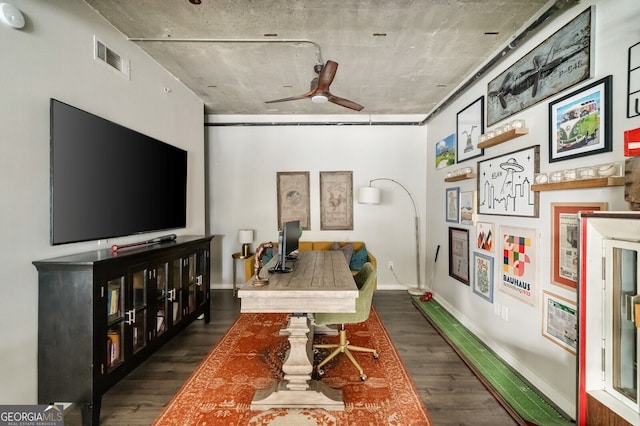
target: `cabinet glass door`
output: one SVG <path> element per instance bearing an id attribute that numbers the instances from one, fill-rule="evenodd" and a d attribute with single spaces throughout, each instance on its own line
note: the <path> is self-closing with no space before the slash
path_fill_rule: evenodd
<path id="1" fill-rule="evenodd" d="M 176 324 L 181 321 L 183 312 L 183 305 L 182 276 L 182 257 L 174 260 L 173 259 L 172 268 L 171 289 L 169 291 L 169 302 L 171 303 L 172 319 L 172 324 Z"/>
<path id="2" fill-rule="evenodd" d="M 639 269 L 638 264 L 638 253 L 640 249 L 640 243 L 612 240 L 605 240 L 605 260 L 606 264 L 605 291 L 605 389 L 612 395 L 639 413 L 640 407 L 638 387 L 638 362 L 640 353 L 639 348 L 640 344 L 637 329 L 640 325 L 640 298 L 638 286 Z"/>
<path id="3" fill-rule="evenodd" d="M 183 260 L 187 263 L 185 265 L 187 268 L 188 297 L 189 305 L 189 313 L 193 312 L 197 306 L 197 295 L 196 272 L 196 256 L 197 255 L 193 254 Z"/>
<path id="4" fill-rule="evenodd" d="M 155 331 L 157 336 L 162 335 L 169 327 L 167 315 L 169 303 L 169 296 L 168 279 L 167 275 L 168 267 L 168 263 L 163 263 L 158 266 L 155 271 L 155 306 L 156 320 Z"/>
<path id="5" fill-rule="evenodd" d="M 107 312 L 107 352 L 106 356 L 107 364 L 107 371 L 111 371 L 123 362 L 124 358 L 124 352 L 122 347 L 125 320 L 124 315 L 124 276 L 122 276 L 108 281 L 106 286 Z"/>
<path id="6" fill-rule="evenodd" d="M 146 346 L 147 314 L 147 279 L 148 275 L 153 273 L 151 269 L 143 269 L 145 270 L 135 271 L 132 275 L 132 293 L 130 309 L 127 313 L 127 324 L 131 326 L 132 338 L 132 343 L 133 353 L 135 354 Z"/>

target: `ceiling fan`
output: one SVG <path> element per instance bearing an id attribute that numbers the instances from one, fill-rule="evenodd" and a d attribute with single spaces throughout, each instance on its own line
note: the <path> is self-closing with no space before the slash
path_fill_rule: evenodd
<path id="1" fill-rule="evenodd" d="M 313 103 L 320 103 L 331 102 L 338 105 L 358 111 L 362 110 L 364 107 L 352 101 L 339 97 L 333 95 L 329 92 L 329 88 L 336 74 L 338 63 L 329 60 L 324 64 L 315 64 L 314 71 L 319 75 L 311 81 L 310 90 L 302 95 L 273 100 L 267 101 L 264 103 L 273 103 L 297 100 L 310 98 Z"/>

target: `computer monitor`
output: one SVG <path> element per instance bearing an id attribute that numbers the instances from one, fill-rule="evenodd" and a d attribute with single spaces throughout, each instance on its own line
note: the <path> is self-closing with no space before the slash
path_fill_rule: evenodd
<path id="1" fill-rule="evenodd" d="M 286 259 L 294 259 L 297 257 L 291 255 L 292 252 L 298 249 L 300 233 L 300 220 L 285 222 L 279 232 L 278 241 L 278 259 L 277 263 L 274 267 L 269 269 L 269 272 L 276 273 L 285 273 L 292 272 L 292 268 L 285 266 Z"/>

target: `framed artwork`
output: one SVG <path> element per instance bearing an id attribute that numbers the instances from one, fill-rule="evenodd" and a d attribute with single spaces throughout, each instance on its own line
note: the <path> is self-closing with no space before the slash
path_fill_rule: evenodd
<path id="1" fill-rule="evenodd" d="M 590 77 L 594 64 L 591 48 L 593 41 L 593 27 L 592 22 L 593 8 L 589 7 L 583 12 L 525 55 L 488 84 L 487 101 L 487 127 L 496 123 L 574 85 Z"/>
<path id="2" fill-rule="evenodd" d="M 493 257 L 480 253 L 474 251 L 473 262 L 473 267 L 474 275 L 472 288 L 473 292 L 493 304 L 494 261 Z"/>
<path id="3" fill-rule="evenodd" d="M 549 103 L 549 162 L 555 162 L 583 156 L 612 151 L 611 90 L 612 75 L 610 75 Z"/>
<path id="4" fill-rule="evenodd" d="M 502 262 L 500 270 L 500 290 L 513 297 L 532 306 L 536 306 L 537 282 L 537 231 L 534 229 L 505 226 L 501 226 L 500 231 Z"/>
<path id="5" fill-rule="evenodd" d="M 458 163 L 483 155 L 483 149 L 477 147 L 479 137 L 484 131 L 484 96 L 482 96 L 456 114 L 456 124 L 456 162 Z"/>
<path id="6" fill-rule="evenodd" d="M 627 88 L 627 117 L 630 118 L 640 115 L 640 41 L 629 48 L 628 55 L 628 65 Z"/>
<path id="7" fill-rule="evenodd" d="M 473 225 L 475 220 L 475 191 L 464 191 L 460 192 L 459 199 L 460 215 L 459 213 L 460 220 L 460 224 L 469 225 Z"/>
<path id="8" fill-rule="evenodd" d="M 531 191 L 531 185 L 534 181 L 534 176 L 539 170 L 539 145 L 530 147 L 489 159 L 478 162 L 478 214 L 512 216 L 539 217 L 539 192 Z"/>
<path id="9" fill-rule="evenodd" d="M 310 230 L 310 197 L 309 172 L 277 172 L 277 188 L 278 230 L 285 221 L 300 220 L 300 225 L 303 230 Z"/>
<path id="10" fill-rule="evenodd" d="M 321 230 L 353 230 L 353 186 L 352 171 L 335 171 L 333 172 L 320 172 L 320 214 Z"/>
<path id="11" fill-rule="evenodd" d="M 554 343 L 573 354 L 576 354 L 578 333 L 577 308 L 575 303 L 567 299 L 544 290 L 543 293 L 542 335 Z"/>
<path id="12" fill-rule="evenodd" d="M 493 253 L 494 251 L 494 224 L 487 222 L 476 222 L 477 243 L 476 248 L 482 250 Z"/>
<path id="13" fill-rule="evenodd" d="M 436 159 L 435 161 L 436 169 L 440 169 L 448 166 L 456 164 L 456 153 L 455 134 L 452 134 L 437 142 L 435 146 L 436 154 Z"/>
<path id="14" fill-rule="evenodd" d="M 581 211 L 587 212 L 605 210 L 607 209 L 607 203 L 551 203 L 551 283 L 568 288 L 575 291 L 577 286 L 578 266 L 578 230 L 579 226 L 577 213 Z"/>
<path id="15" fill-rule="evenodd" d="M 449 227 L 449 276 L 450 276 L 467 285 L 469 285 L 469 233 L 467 229 Z"/>
<path id="16" fill-rule="evenodd" d="M 458 186 L 454 188 L 446 188 L 446 198 L 445 202 L 446 214 L 446 221 L 453 223 L 459 223 L 459 196 L 460 190 Z"/>

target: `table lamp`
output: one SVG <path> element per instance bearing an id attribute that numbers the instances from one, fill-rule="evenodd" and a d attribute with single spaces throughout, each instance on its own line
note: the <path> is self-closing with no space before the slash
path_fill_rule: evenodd
<path id="1" fill-rule="evenodd" d="M 250 245 L 253 241 L 254 237 L 254 233 L 252 229 L 240 229 L 238 232 L 238 240 L 242 245 L 242 257 L 246 257 L 250 256 Z"/>

